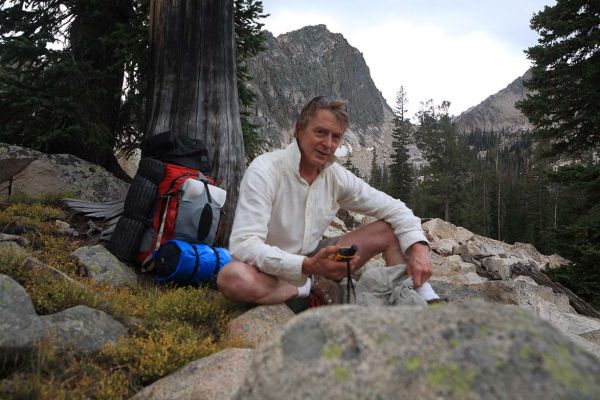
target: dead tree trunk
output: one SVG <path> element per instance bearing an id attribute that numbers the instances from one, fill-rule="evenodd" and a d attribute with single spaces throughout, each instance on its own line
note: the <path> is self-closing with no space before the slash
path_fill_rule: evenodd
<path id="1" fill-rule="evenodd" d="M 224 209 L 225 231 L 223 237 L 228 240 L 239 191 L 239 184 L 245 167 L 244 158 L 243 138 L 240 124 L 235 66 L 233 0 L 152 0 L 150 14 L 150 56 L 149 87 L 146 138 L 168 131 L 204 141 L 209 151 L 212 163 L 212 177 L 223 182 L 221 186 L 228 191 L 228 199 Z"/>

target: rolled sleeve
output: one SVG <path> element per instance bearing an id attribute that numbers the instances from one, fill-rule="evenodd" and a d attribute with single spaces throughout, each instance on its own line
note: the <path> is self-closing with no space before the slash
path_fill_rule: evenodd
<path id="1" fill-rule="evenodd" d="M 336 171 L 337 179 L 342 185 L 339 203 L 341 207 L 368 215 L 387 222 L 391 225 L 397 237 L 404 255 L 407 256 L 407 251 L 414 243 L 422 241 L 429 243 L 422 229 L 420 218 L 416 217 L 411 210 L 401 200 L 395 199 L 385 193 L 375 189 L 348 171 L 339 167 Z"/>

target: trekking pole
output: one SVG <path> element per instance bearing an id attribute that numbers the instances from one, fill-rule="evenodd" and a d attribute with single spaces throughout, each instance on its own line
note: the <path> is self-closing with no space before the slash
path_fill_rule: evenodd
<path id="1" fill-rule="evenodd" d="M 341 247 L 336 255 L 335 259 L 339 261 L 346 261 L 346 268 L 347 286 L 346 290 L 347 294 L 346 299 L 346 303 L 350 305 L 351 292 L 355 303 L 356 299 L 354 285 L 352 279 L 351 272 L 350 263 L 357 251 L 358 247 L 354 244 L 349 247 Z"/>
<path id="2" fill-rule="evenodd" d="M 347 290 L 346 288 L 347 294 L 347 304 L 350 304 L 351 293 L 354 300 L 354 302 L 356 302 L 356 298 L 353 281 L 352 280 L 350 264 L 351 259 L 347 259 L 346 261 L 347 273 Z"/>

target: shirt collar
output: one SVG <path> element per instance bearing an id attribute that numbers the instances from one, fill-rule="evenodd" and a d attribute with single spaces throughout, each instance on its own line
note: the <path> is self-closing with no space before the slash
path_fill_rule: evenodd
<path id="1" fill-rule="evenodd" d="M 298 175 L 300 166 L 301 154 L 296 138 L 294 138 L 290 144 L 286 147 L 285 151 L 287 155 L 286 159 L 288 164 Z M 324 170 L 337 161 L 337 158 L 334 154 L 324 165 L 318 174 L 321 174 Z"/>

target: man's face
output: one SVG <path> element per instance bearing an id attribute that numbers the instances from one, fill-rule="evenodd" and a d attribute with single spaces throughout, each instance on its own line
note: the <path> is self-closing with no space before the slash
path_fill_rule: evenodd
<path id="1" fill-rule="evenodd" d="M 318 109 L 314 115 L 308 122 L 304 129 L 297 132 L 298 142 L 301 154 L 301 167 L 318 170 L 333 156 L 337 148 L 342 142 L 344 132 L 343 126 L 337 119 L 334 113 L 326 109 Z"/>

